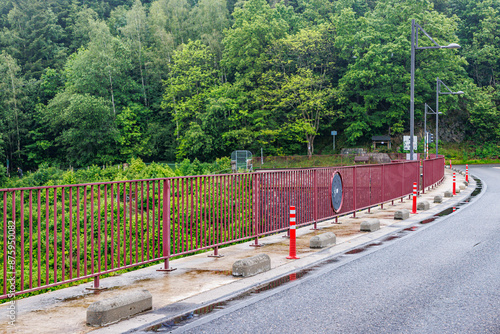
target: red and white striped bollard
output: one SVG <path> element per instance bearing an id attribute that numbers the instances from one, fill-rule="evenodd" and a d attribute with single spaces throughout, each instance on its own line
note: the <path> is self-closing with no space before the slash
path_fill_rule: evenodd
<path id="1" fill-rule="evenodd" d="M 454 172 L 453 175 L 453 195 L 456 195 L 456 176 Z"/>
<path id="2" fill-rule="evenodd" d="M 469 182 L 468 171 L 468 164 L 466 164 L 466 182 Z"/>
<path id="3" fill-rule="evenodd" d="M 413 203 L 412 214 L 417 214 L 417 182 L 414 182 L 413 185 Z"/>
<path id="4" fill-rule="evenodd" d="M 450 171 L 452 168 L 452 164 L 451 159 L 449 160 L 450 164 Z"/>
<path id="5" fill-rule="evenodd" d="M 290 206 L 290 244 L 289 255 L 286 259 L 299 259 L 296 255 L 296 213 L 295 206 Z"/>

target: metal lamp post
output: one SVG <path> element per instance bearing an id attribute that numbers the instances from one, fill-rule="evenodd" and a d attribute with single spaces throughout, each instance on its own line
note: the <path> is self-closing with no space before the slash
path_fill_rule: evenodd
<path id="1" fill-rule="evenodd" d="M 424 120 L 424 124 L 425 144 L 425 151 L 426 157 L 428 154 L 428 150 L 427 146 L 428 142 L 427 134 L 426 125 L 427 114 L 436 114 L 436 138 L 437 138 L 437 133 L 438 129 L 437 126 L 438 114 L 442 114 L 435 111 L 426 103 L 425 102 Z M 428 110 L 429 109 L 433 112 L 429 112 Z M 437 139 L 436 140 L 435 138 L 436 144 L 437 146 Z"/>
<path id="2" fill-rule="evenodd" d="M 438 124 L 439 104 L 439 95 L 460 95 L 465 93 L 462 91 L 454 92 L 448 87 L 437 77 L 436 82 L 436 112 L 435 110 L 436 118 L 436 136 L 435 140 L 436 144 L 436 158 L 438 155 Z M 449 92 L 441 92 L 440 88 L 442 84 L 448 91 Z"/>
<path id="3" fill-rule="evenodd" d="M 413 160 L 414 154 L 413 142 L 414 138 L 414 88 L 415 66 L 415 50 L 430 49 L 445 49 L 443 48 L 455 49 L 460 48 L 460 44 L 452 43 L 447 46 L 441 46 L 430 37 L 425 30 L 412 19 L 411 51 L 411 85 L 410 108 L 410 160 Z M 420 31 L 432 41 L 436 46 L 422 47 L 418 47 L 418 31 Z"/>

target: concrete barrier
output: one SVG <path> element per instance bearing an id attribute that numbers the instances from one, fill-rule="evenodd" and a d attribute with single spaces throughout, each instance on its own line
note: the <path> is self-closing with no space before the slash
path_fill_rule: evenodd
<path id="1" fill-rule="evenodd" d="M 394 215 L 394 219 L 403 220 L 410 218 L 409 217 L 409 211 L 405 209 L 400 210 L 396 211 Z"/>
<path id="2" fill-rule="evenodd" d="M 379 219 L 369 219 L 365 221 L 363 221 L 360 225 L 360 231 L 365 231 L 372 232 L 380 229 L 380 223 Z"/>
<path id="3" fill-rule="evenodd" d="M 461 190 L 465 190 L 465 185 L 460 185 L 459 188 Z"/>
<path id="4" fill-rule="evenodd" d="M 432 202 L 437 203 L 442 203 L 443 197 L 441 195 L 437 195 L 434 197 L 434 201 Z"/>
<path id="5" fill-rule="evenodd" d="M 469 183 L 466 181 L 463 182 L 466 187 L 467 187 Z"/>
<path id="6" fill-rule="evenodd" d="M 327 247 L 331 245 L 335 245 L 336 243 L 336 235 L 332 232 L 328 232 L 315 236 L 313 236 L 310 240 L 310 248 L 322 248 Z"/>
<path id="7" fill-rule="evenodd" d="M 444 197 L 447 198 L 449 197 L 453 197 L 453 195 L 451 191 L 445 191 L 444 193 Z"/>
<path id="8" fill-rule="evenodd" d="M 255 256 L 248 258 L 236 261 L 232 267 L 232 275 L 235 276 L 249 277 L 263 272 L 271 270 L 271 262 L 270 257 L 266 254 L 260 254 Z"/>
<path id="9" fill-rule="evenodd" d="M 118 296 L 95 302 L 88 307 L 87 312 L 87 324 L 91 326 L 104 326 L 118 321 L 139 313 L 152 309 L 152 295 L 146 290 L 142 290 L 140 291 L 126 292 Z"/>
<path id="10" fill-rule="evenodd" d="M 417 205 L 417 210 L 423 210 L 421 211 L 429 210 L 430 206 L 430 203 L 427 201 L 420 201 Z"/>

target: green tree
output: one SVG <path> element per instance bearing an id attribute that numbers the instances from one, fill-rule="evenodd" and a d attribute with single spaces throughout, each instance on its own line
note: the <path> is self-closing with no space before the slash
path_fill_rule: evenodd
<path id="1" fill-rule="evenodd" d="M 135 0 L 133 7 L 126 13 L 127 25 L 120 29 L 126 37 L 130 45 L 132 53 L 136 59 L 136 62 L 139 69 L 143 97 L 145 106 L 148 107 L 148 100 L 146 90 L 146 83 L 145 79 L 146 73 L 146 68 L 143 69 L 144 62 L 143 49 L 146 47 L 145 42 L 147 38 L 147 27 L 146 12 L 140 0 Z"/>
<path id="2" fill-rule="evenodd" d="M 23 92 L 22 88 L 25 82 L 20 76 L 21 69 L 16 60 L 3 50 L 0 56 L 0 98 L 1 96 L 0 110 L 5 126 L 3 133 L 8 145 L 8 154 L 11 160 L 15 154 L 19 163 L 21 159 L 22 149 L 22 135 L 27 133 L 24 125 L 26 117 L 22 110 L 23 96 Z"/>
<path id="3" fill-rule="evenodd" d="M 39 78 L 45 67 L 60 68 L 66 57 L 66 48 L 62 42 L 63 36 L 63 29 L 58 23 L 58 18 L 51 8 L 45 1 L 37 0 L 19 0 L 12 3 L 13 7 L 9 12 L 7 16 L 8 26 L 3 29 L 0 34 L 0 45 L 11 55 L 18 60 L 19 65 L 23 68 L 26 79 L 33 78 Z"/>

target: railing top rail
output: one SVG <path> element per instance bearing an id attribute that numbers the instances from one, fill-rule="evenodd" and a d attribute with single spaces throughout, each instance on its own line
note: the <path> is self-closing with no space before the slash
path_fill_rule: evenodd
<path id="1" fill-rule="evenodd" d="M 160 178 L 128 180 L 114 181 L 109 181 L 63 185 L 40 186 L 28 187 L 6 188 L 0 189 L 0 193 L 6 192 L 19 191 L 42 190 L 49 189 L 82 187 L 91 186 L 108 185 L 138 182 L 145 182 L 182 179 L 193 178 L 202 178 L 218 176 L 233 176 L 250 175 L 251 173 L 240 173 L 236 174 L 222 174 L 202 175 L 180 176 Z M 321 170 L 335 168 L 348 168 L 352 167 L 357 168 L 366 168 L 383 165 L 390 165 L 412 163 L 409 159 L 404 161 L 400 161 L 388 163 L 361 165 L 339 166 L 312 167 L 310 168 L 296 168 L 298 169 L 290 168 L 282 169 L 258 170 L 253 173 L 267 173 L 302 170 L 306 171 L 313 170 Z M 440 156 L 423 160 L 425 161 L 436 160 L 444 157 L 440 155 Z M 419 162 L 417 160 L 412 162 Z"/>

